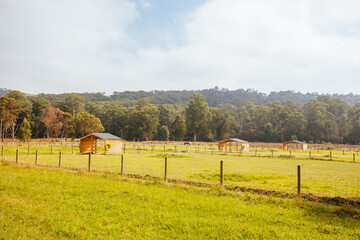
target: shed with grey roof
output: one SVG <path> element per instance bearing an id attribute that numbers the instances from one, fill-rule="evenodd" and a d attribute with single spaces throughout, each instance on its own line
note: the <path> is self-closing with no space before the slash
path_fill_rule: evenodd
<path id="1" fill-rule="evenodd" d="M 88 135 L 81 138 L 80 139 L 80 153 L 97 153 L 98 142 L 96 140 L 101 139 L 105 140 L 104 147 L 104 153 L 107 154 L 122 154 L 122 143 L 123 139 L 109 133 L 92 133 Z"/>
<path id="2" fill-rule="evenodd" d="M 308 150 L 307 149 L 307 143 L 300 141 L 296 140 L 292 140 L 290 141 L 284 142 L 283 144 L 283 148 L 284 150 L 295 149 L 300 149 L 304 151 Z"/>
<path id="3" fill-rule="evenodd" d="M 236 150 L 234 151 L 239 152 L 249 152 L 250 147 L 249 146 L 249 142 L 241 139 L 235 138 L 228 138 L 230 139 L 223 140 L 219 142 L 219 151 L 223 151 L 228 152 L 226 151 L 232 152 L 233 146 L 234 145 L 235 145 Z M 235 143 L 233 144 L 231 143 Z"/>

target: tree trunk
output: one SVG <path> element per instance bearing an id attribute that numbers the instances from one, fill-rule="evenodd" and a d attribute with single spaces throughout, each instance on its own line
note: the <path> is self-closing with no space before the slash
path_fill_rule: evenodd
<path id="1" fill-rule="evenodd" d="M 13 122 L 12 125 L 12 140 L 14 143 L 15 133 L 15 122 Z"/>
<path id="2" fill-rule="evenodd" d="M 194 134 L 194 142 L 196 142 L 196 134 Z"/>
<path id="3" fill-rule="evenodd" d="M 3 131 L 3 120 L 1 120 L 0 123 L 1 124 L 0 129 L 0 135 L 2 139 L 2 142 L 4 142 Z"/>

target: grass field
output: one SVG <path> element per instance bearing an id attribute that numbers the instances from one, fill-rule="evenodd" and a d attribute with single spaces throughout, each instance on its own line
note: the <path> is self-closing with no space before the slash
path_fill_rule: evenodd
<path id="1" fill-rule="evenodd" d="M 144 144 L 128 144 L 124 157 L 124 173 L 164 177 L 164 157 L 168 157 L 168 177 L 175 179 L 192 180 L 215 183 L 219 183 L 219 168 L 220 160 L 224 160 L 224 177 L 225 183 L 247 187 L 283 191 L 291 193 L 296 193 L 297 165 L 301 165 L 302 193 L 311 193 L 318 196 L 341 197 L 360 201 L 360 164 L 359 160 L 353 161 L 353 152 L 332 151 L 332 161 L 326 155 L 330 152 L 326 150 L 313 150 L 311 159 L 308 152 L 298 151 L 292 151 L 292 157 L 288 156 L 291 152 L 279 150 L 272 157 L 272 152 L 267 149 L 254 149 L 249 153 L 229 153 L 225 154 L 215 151 L 212 145 L 213 151 L 210 150 L 210 145 L 196 150 L 194 146 L 190 147 L 178 146 L 175 153 L 175 146 L 167 145 L 164 153 L 163 145 L 157 145 L 154 149 Z M 72 155 L 72 146 L 54 146 L 51 154 L 51 149 L 48 145 L 42 146 L 30 146 L 30 151 L 28 156 L 28 146 L 5 146 L 3 160 L 15 161 L 15 151 L 19 148 L 19 163 L 35 163 L 35 151 L 38 150 L 38 164 L 58 166 L 59 162 L 59 152 L 62 151 L 61 167 L 88 168 L 88 156 L 76 154 L 77 147 Z M 120 172 L 121 155 L 92 155 L 91 169 L 112 172 Z"/>
<path id="2" fill-rule="evenodd" d="M 0 239 L 158 239 L 360 239 L 360 212 L 355 209 L 308 202 L 242 193 L 229 192 L 219 188 L 200 189 L 183 185 L 123 178 L 117 174 L 105 173 L 88 173 L 84 171 L 70 171 L 28 166 L 27 167 L 1 162 L 0 170 Z"/>

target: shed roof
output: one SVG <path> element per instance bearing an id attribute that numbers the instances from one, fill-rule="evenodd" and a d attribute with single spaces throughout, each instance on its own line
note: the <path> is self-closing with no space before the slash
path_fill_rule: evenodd
<path id="1" fill-rule="evenodd" d="M 101 139 L 122 139 L 118 137 L 109 133 L 92 133 L 88 135 L 81 138 L 80 139 L 86 138 L 90 136 L 94 136 Z"/>
<path id="2" fill-rule="evenodd" d="M 249 141 L 241 140 L 243 139 L 233 138 L 228 138 L 230 139 L 226 139 L 219 142 L 219 143 L 224 142 L 243 142 L 244 143 Z"/>
<path id="3" fill-rule="evenodd" d="M 283 142 L 286 143 L 293 143 L 302 144 L 306 144 L 306 143 L 301 141 L 295 140 L 290 140 L 292 141 Z"/>

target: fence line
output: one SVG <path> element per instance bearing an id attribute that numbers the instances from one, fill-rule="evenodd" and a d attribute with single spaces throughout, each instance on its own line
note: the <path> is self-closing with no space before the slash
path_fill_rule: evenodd
<path id="1" fill-rule="evenodd" d="M 297 195 L 301 196 L 301 170 L 300 165 L 298 165 L 297 172 Z M 220 185 L 224 185 L 224 164 L 223 160 L 221 160 L 220 165 Z M 165 162 L 164 177 L 164 181 L 167 182 L 168 180 L 168 158 L 164 156 Z M 124 174 L 124 156 L 122 153 L 121 158 L 121 160 L 120 173 L 122 177 Z M 88 154 L 88 171 L 90 172 L 92 169 L 92 154 Z M 62 167 L 62 158 L 64 153 L 61 151 L 59 151 L 58 169 Z M 15 161 L 17 165 L 18 164 L 20 160 L 20 153 L 19 149 L 16 149 L 15 157 Z M 356 154 L 352 152 L 352 156 L 349 154 L 347 155 L 351 158 L 352 157 L 352 162 L 348 160 L 349 164 L 356 161 Z M 36 148 L 35 153 L 35 165 L 38 165 L 38 151 Z M 289 154 L 290 156 L 295 155 L 290 150 Z M 30 151 L 28 146 L 28 151 L 27 153 L 29 157 L 30 155 Z M 2 154 L 4 154 L 4 146 L 2 146 Z M 311 160 L 311 151 L 309 151 L 309 156 Z M 332 158 L 332 151 L 330 151 L 330 158 Z M 23 150 L 23 156 L 26 150 Z M 45 151 L 44 152 L 48 154 L 49 152 Z M 138 154 L 140 150 L 138 147 Z M 273 154 L 273 151 L 271 151 L 271 154 Z M 344 156 L 346 152 L 343 152 Z M 197 148 L 196 151 L 198 151 Z"/>

